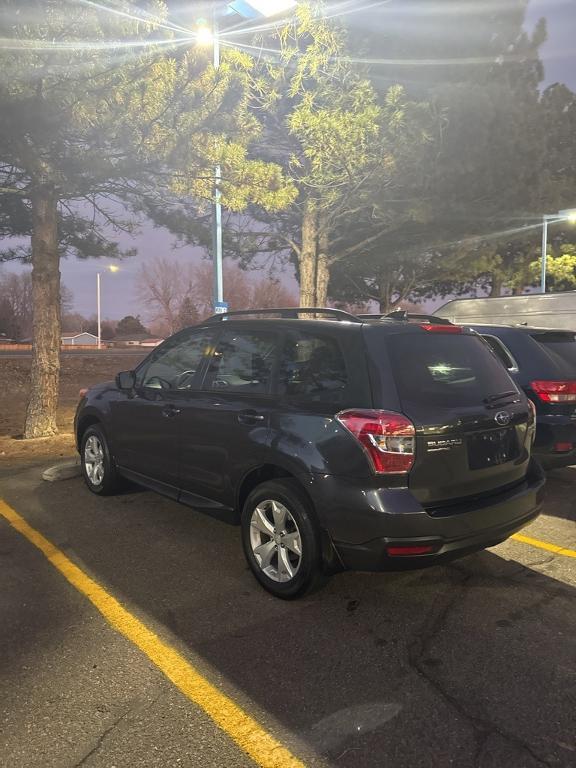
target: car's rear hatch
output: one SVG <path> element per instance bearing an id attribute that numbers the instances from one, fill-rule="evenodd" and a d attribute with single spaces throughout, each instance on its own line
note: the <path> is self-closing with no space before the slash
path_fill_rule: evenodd
<path id="1" fill-rule="evenodd" d="M 527 332 L 538 346 L 538 354 L 533 355 L 530 367 L 531 371 L 538 371 L 538 375 L 532 375 L 526 390 L 539 407 L 539 411 L 568 416 L 576 420 L 576 336 L 575 332 L 556 330 L 531 330 Z"/>
<path id="2" fill-rule="evenodd" d="M 386 345 L 402 411 L 414 424 L 416 431 L 415 461 L 408 479 L 409 488 L 425 506 L 493 493 L 523 481 L 526 473 L 532 436 L 533 416 L 529 405 L 502 365 L 479 337 L 472 333 L 439 327 L 425 330 L 425 326 L 386 336 Z"/>

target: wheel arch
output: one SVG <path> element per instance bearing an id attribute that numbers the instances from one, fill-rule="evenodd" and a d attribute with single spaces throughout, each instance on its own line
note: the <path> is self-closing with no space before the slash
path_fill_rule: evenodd
<path id="1" fill-rule="evenodd" d="M 277 479 L 288 479 L 295 482 L 307 501 L 311 514 L 319 529 L 322 559 L 327 572 L 335 573 L 342 570 L 342 564 L 328 532 L 321 523 L 312 498 L 302 479 L 302 475 L 294 472 L 284 466 L 274 463 L 267 463 L 247 472 L 238 487 L 236 503 L 236 512 L 239 519 L 246 500 L 253 489 L 265 482 Z"/>
<path id="2" fill-rule="evenodd" d="M 241 515 L 246 500 L 254 488 L 263 483 L 271 480 L 283 478 L 296 481 L 306 495 L 312 506 L 312 501 L 298 477 L 286 468 L 274 463 L 266 463 L 247 472 L 244 476 L 238 487 L 236 498 L 236 508 L 238 515 Z"/>
<path id="3" fill-rule="evenodd" d="M 76 429 L 76 446 L 78 451 L 80 451 L 81 444 L 83 435 L 88 428 L 96 424 L 102 426 L 102 421 L 95 413 L 86 413 L 78 421 Z"/>

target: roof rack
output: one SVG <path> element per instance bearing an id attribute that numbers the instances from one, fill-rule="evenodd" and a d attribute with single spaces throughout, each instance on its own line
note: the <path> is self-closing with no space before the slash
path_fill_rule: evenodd
<path id="1" fill-rule="evenodd" d="M 408 322 L 412 321 L 428 323 L 432 323 L 438 325 L 452 325 L 451 321 L 431 314 L 417 313 L 411 313 L 404 310 L 396 310 L 387 314 L 359 314 L 357 317 L 361 319 L 388 319 L 403 322 Z"/>
<path id="2" fill-rule="evenodd" d="M 240 310 L 217 314 L 210 317 L 206 322 L 222 322 L 232 318 L 245 316 L 262 315 L 276 315 L 284 319 L 298 319 L 299 315 L 305 314 L 324 315 L 331 316 L 340 321 L 345 321 L 358 323 L 362 321 L 357 316 L 342 310 L 330 308 L 308 307 L 298 307 L 296 308 L 256 309 Z"/>

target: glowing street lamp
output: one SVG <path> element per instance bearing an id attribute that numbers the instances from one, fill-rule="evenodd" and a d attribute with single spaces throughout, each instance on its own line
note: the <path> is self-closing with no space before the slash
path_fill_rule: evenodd
<path id="1" fill-rule="evenodd" d="M 199 24 L 197 28 L 196 35 L 196 40 L 199 45 L 204 46 L 210 46 L 214 44 L 215 37 L 213 32 L 211 28 L 204 23 L 203 19 Z"/>
<path id="2" fill-rule="evenodd" d="M 576 224 L 576 209 L 568 209 L 564 210 L 561 210 L 558 215 L 562 217 L 570 223 L 572 224 Z"/>
<path id="3" fill-rule="evenodd" d="M 101 348 L 101 274 L 99 271 L 97 274 L 97 343 L 99 351 Z M 106 269 L 112 273 L 118 272 L 120 268 L 116 265 L 107 265 Z"/>
<path id="4" fill-rule="evenodd" d="M 546 294 L 547 270 L 547 256 L 548 234 L 548 222 L 568 222 L 572 224 L 576 224 L 576 208 L 562 210 L 555 214 L 543 216 L 542 247 L 541 272 L 541 293 Z"/>
<path id="5" fill-rule="evenodd" d="M 223 276 L 223 250 L 222 213 L 220 183 L 221 179 L 221 168 L 218 164 L 214 170 L 214 188 L 215 186 L 212 242 L 214 284 L 213 293 L 214 313 L 225 312 L 227 307 L 224 301 Z M 235 0 L 226 4 L 224 13 L 235 13 L 244 18 L 273 17 L 296 8 L 297 4 L 296 0 Z M 196 32 L 196 39 L 199 45 L 213 47 L 213 63 L 216 70 L 220 68 L 220 42 L 217 9 L 215 4 L 211 28 L 204 19 L 199 21 Z"/>

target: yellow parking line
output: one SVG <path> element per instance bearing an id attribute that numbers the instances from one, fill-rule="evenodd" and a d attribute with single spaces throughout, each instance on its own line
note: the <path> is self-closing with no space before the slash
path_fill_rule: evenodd
<path id="1" fill-rule="evenodd" d="M 562 556 L 576 558 L 576 552 L 575 550 L 563 548 L 553 544 L 519 534 L 515 534 L 511 538 L 521 542 Z"/>
<path id="2" fill-rule="evenodd" d="M 89 599 L 110 625 L 127 638 L 143 652 L 184 695 L 203 710 L 257 765 L 263 768 L 304 768 L 304 764 L 290 752 L 237 704 L 208 681 L 177 651 L 163 641 L 142 622 L 133 615 L 100 585 L 86 574 L 45 537 L 32 527 L 13 509 L 0 498 L 0 515 L 42 552 L 51 563 L 75 588 Z"/>

